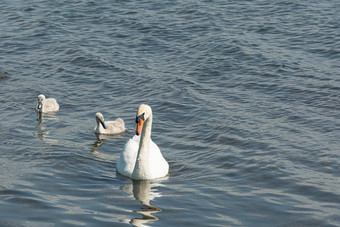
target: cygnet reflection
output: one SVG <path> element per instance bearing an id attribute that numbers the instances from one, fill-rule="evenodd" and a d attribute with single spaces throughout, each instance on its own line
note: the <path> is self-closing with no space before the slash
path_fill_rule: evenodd
<path id="1" fill-rule="evenodd" d="M 105 143 L 105 141 L 121 139 L 123 136 L 122 134 L 114 135 L 96 134 L 95 134 L 97 139 L 96 141 L 92 143 L 92 147 L 90 149 L 91 153 L 97 158 L 107 161 L 114 162 L 119 156 L 118 157 L 114 155 L 110 154 L 110 155 L 103 153 L 100 151 L 100 147 Z"/>
<path id="2" fill-rule="evenodd" d="M 95 134 L 98 141 L 102 141 L 103 142 L 102 140 L 109 140 L 115 138 L 123 138 L 123 135 L 121 134 L 114 135 L 100 134 Z"/>
<path id="3" fill-rule="evenodd" d="M 114 162 L 114 161 L 116 157 L 111 155 L 112 154 L 106 154 L 101 152 L 100 149 L 101 146 L 104 142 L 104 140 L 96 140 L 92 145 L 92 146 L 90 150 L 93 156 L 95 156 L 96 159 L 100 161 L 110 162 Z"/>
<path id="4" fill-rule="evenodd" d="M 37 130 L 34 134 L 36 137 L 45 142 L 50 143 L 58 143 L 59 141 L 55 139 L 50 138 L 49 134 L 50 132 L 50 130 L 46 130 L 46 127 L 44 123 L 45 122 L 49 120 L 52 120 L 57 121 L 58 119 L 54 114 L 50 113 L 51 114 L 46 114 L 38 112 L 37 115 L 37 123 L 38 121 L 36 128 Z"/>

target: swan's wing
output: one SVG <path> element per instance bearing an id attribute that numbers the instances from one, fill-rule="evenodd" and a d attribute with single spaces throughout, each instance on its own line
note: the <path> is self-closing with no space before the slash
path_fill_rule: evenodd
<path id="1" fill-rule="evenodd" d="M 118 159 L 116 167 L 118 172 L 123 175 L 126 176 L 131 177 L 132 174 L 134 169 L 137 156 L 138 149 L 139 145 L 139 141 L 140 137 L 139 136 L 135 136 L 132 138 L 125 144 L 124 149 L 121 154 L 119 159 Z"/>
<path id="2" fill-rule="evenodd" d="M 152 140 L 150 141 L 149 154 L 149 160 L 152 176 L 153 174 L 153 178 L 156 178 L 163 177 L 168 174 L 169 168 L 169 166 L 167 162 L 164 158 L 158 146 Z"/>

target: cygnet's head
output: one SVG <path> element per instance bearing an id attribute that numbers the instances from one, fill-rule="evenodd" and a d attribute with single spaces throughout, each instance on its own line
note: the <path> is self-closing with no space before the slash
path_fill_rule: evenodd
<path id="1" fill-rule="evenodd" d="M 47 98 L 42 94 L 41 93 L 38 97 L 38 102 L 41 102 L 45 99 Z"/>
<path id="2" fill-rule="evenodd" d="M 96 115 L 96 120 L 98 123 L 99 126 L 99 123 L 102 124 L 103 128 L 106 129 L 106 126 L 104 122 L 104 118 L 103 115 L 99 112 L 97 112 Z"/>
<path id="3" fill-rule="evenodd" d="M 43 104 L 43 100 L 45 100 L 46 99 L 44 95 L 42 94 L 41 93 L 38 97 L 37 111 L 38 110 L 40 112 L 42 112 Z"/>

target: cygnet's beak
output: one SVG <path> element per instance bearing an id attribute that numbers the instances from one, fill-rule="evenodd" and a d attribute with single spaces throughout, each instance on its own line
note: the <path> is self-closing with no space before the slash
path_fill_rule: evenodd
<path id="1" fill-rule="evenodd" d="M 99 122 L 102 124 L 102 125 L 105 130 L 107 128 L 104 122 L 102 121 Z"/>
<path id="2" fill-rule="evenodd" d="M 144 113 L 136 117 L 137 128 L 136 129 L 136 135 L 140 135 L 143 127 L 144 121 Z"/>

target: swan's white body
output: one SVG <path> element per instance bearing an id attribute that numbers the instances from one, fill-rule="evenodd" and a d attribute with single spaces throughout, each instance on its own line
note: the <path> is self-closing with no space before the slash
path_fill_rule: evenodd
<path id="1" fill-rule="evenodd" d="M 127 142 L 121 155 L 117 162 L 116 168 L 119 173 L 132 179 L 140 180 L 160 178 L 166 176 L 169 170 L 169 166 L 167 162 L 164 158 L 159 148 L 151 139 L 152 112 L 150 107 L 142 104 L 138 109 L 137 116 L 145 113 L 145 120 L 144 125 L 141 126 L 142 130 L 140 136 L 136 135 Z"/>
<path id="2" fill-rule="evenodd" d="M 94 129 L 94 133 L 98 134 L 102 134 L 113 135 L 122 133 L 126 131 L 125 125 L 123 120 L 120 118 L 119 118 L 114 121 L 104 121 L 104 117 L 103 116 L 101 113 L 96 113 L 96 120 L 97 124 L 95 128 Z"/>
<path id="3" fill-rule="evenodd" d="M 124 149 L 117 163 L 117 169 L 119 173 L 130 178 L 135 179 L 146 179 L 138 175 L 132 176 L 136 165 L 136 161 L 141 137 L 136 135 L 128 141 L 125 145 Z M 150 139 L 149 149 L 149 153 L 148 155 L 149 159 L 148 161 L 150 174 L 147 179 L 151 179 L 165 177 L 168 173 L 169 166 L 168 164 L 162 155 L 160 150 L 158 146 Z"/>
<path id="4" fill-rule="evenodd" d="M 54 98 L 47 98 L 42 94 L 41 93 L 38 97 L 38 103 L 36 107 L 36 111 L 41 113 L 54 112 L 58 111 L 59 109 L 59 104 L 58 104 L 56 99 Z"/>

